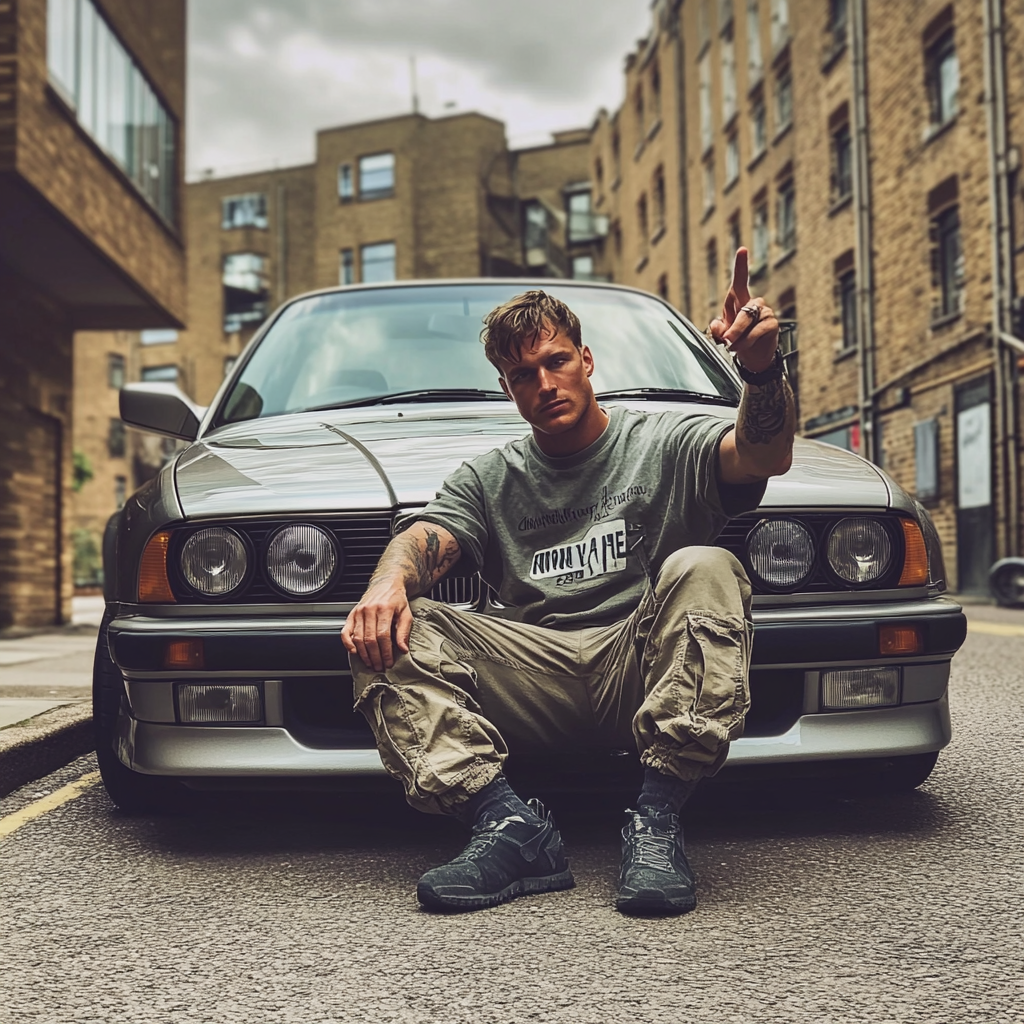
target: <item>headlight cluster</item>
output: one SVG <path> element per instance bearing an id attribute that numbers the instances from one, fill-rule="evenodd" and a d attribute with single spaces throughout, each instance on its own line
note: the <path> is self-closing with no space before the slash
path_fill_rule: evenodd
<path id="1" fill-rule="evenodd" d="M 327 531 L 311 524 L 296 524 L 282 527 L 272 534 L 266 546 L 264 567 L 268 580 L 284 594 L 293 597 L 307 597 L 319 593 L 330 584 L 341 564 L 341 554 L 334 539 Z M 250 553 L 241 536 L 234 530 L 224 527 L 208 527 L 191 534 L 181 548 L 180 567 L 183 580 L 196 592 L 206 597 L 223 597 L 236 591 L 250 575 Z"/>
<path id="2" fill-rule="evenodd" d="M 810 530 L 802 523 L 793 518 L 764 518 L 752 529 L 747 538 L 747 552 L 750 569 L 759 582 L 774 590 L 794 590 L 807 582 L 814 572 L 820 554 L 824 556 L 828 569 L 839 581 L 854 587 L 866 586 L 881 579 L 892 565 L 894 546 L 888 530 L 878 519 L 859 517 L 844 518 L 829 528 L 819 549 Z"/>

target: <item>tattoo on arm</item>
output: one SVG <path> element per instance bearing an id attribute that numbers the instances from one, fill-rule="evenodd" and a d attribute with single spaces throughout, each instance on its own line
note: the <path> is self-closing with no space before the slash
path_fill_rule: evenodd
<path id="1" fill-rule="evenodd" d="M 421 546 L 420 539 L 408 533 L 401 534 L 393 539 L 382 556 L 369 582 L 369 586 L 398 577 L 403 581 L 410 596 L 426 593 L 438 579 L 454 565 L 461 553 L 457 541 L 449 540 L 442 551 L 440 538 L 437 532 L 428 526 Z"/>
<path id="2" fill-rule="evenodd" d="M 740 417 L 741 431 L 744 439 L 754 445 L 767 445 L 772 443 L 786 430 L 791 399 L 791 394 L 788 383 L 783 377 L 778 377 L 757 388 L 747 388 L 744 395 Z"/>

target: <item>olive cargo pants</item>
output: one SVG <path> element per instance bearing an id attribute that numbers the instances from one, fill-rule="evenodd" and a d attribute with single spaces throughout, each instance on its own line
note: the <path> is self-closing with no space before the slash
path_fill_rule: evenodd
<path id="1" fill-rule="evenodd" d="M 378 673 L 350 655 L 356 704 L 371 726 L 386 770 L 403 783 L 409 803 L 424 811 L 444 814 L 492 781 L 501 771 L 509 749 L 625 749 L 635 742 L 644 764 L 688 780 L 715 773 L 725 761 L 730 740 L 740 737 L 749 703 L 748 675 L 752 632 L 749 581 L 736 557 L 718 547 L 686 547 L 671 554 L 636 610 L 624 620 L 604 627 L 560 631 L 462 611 L 427 599 L 411 602 L 414 619 L 407 654 L 399 654 L 392 668 Z"/>

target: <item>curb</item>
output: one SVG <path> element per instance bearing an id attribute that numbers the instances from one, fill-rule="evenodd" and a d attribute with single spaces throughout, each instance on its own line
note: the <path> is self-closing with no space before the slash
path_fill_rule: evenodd
<path id="1" fill-rule="evenodd" d="M 12 726 L 0 730 L 0 798 L 29 782 L 43 777 L 95 749 L 91 702 L 84 701 L 55 708 L 34 717 L 24 724 Z"/>

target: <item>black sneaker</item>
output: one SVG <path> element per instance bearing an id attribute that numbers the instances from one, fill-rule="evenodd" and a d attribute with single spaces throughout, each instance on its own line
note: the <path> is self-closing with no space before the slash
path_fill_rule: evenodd
<path id="1" fill-rule="evenodd" d="M 626 812 L 631 817 L 622 831 L 622 861 L 619 890 L 616 899 L 616 908 L 623 913 L 636 915 L 679 914 L 693 910 L 697 904 L 695 878 L 684 854 L 682 833 L 678 816 L 673 814 L 649 816 L 631 810 Z"/>
<path id="2" fill-rule="evenodd" d="M 541 820 L 537 823 L 516 815 L 499 820 L 485 820 L 474 827 L 472 839 L 455 860 L 424 873 L 417 886 L 417 899 L 426 908 L 444 910 L 473 910 L 501 904 L 521 895 L 568 889 L 575 885 L 559 832 L 539 801 L 531 800 L 527 804 Z"/>

